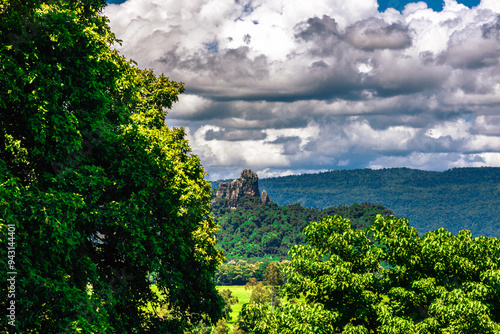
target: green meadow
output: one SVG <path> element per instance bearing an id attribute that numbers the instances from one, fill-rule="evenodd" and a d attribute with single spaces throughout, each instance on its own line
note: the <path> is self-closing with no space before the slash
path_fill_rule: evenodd
<path id="1" fill-rule="evenodd" d="M 237 297 L 238 301 L 236 304 L 232 305 L 231 319 L 229 319 L 228 324 L 230 325 L 231 331 L 234 326 L 236 322 L 243 305 L 244 304 L 249 302 L 252 290 L 245 290 L 245 286 L 239 285 L 235 285 L 231 286 L 217 286 L 218 291 L 229 289 L 234 297 Z"/>
<path id="2" fill-rule="evenodd" d="M 232 310 L 231 315 L 230 313 L 231 318 L 228 322 L 231 328 L 235 325 L 236 322 L 243 305 L 244 304 L 249 302 L 252 291 L 251 289 L 246 290 L 244 285 L 234 285 L 232 286 L 217 286 L 218 291 L 227 290 L 228 288 L 231 292 L 233 297 L 237 297 L 238 301 L 237 303 L 231 306 Z M 152 285 L 151 290 L 161 296 L 156 286 L 157 285 Z M 149 304 L 147 308 L 149 311 L 153 311 L 153 307 Z"/>

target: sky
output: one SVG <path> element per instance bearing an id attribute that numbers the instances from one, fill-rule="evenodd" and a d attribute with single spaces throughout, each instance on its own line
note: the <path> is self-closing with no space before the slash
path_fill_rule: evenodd
<path id="1" fill-rule="evenodd" d="M 124 42 L 116 48 L 124 55 L 136 61 L 141 68 L 150 68 L 186 85 L 186 91 L 169 112 L 166 121 L 167 126 L 183 127 L 194 154 L 198 155 L 211 180 L 237 178 L 243 169 L 253 169 L 260 178 L 340 169 L 405 167 L 428 170 L 444 170 L 456 167 L 500 166 L 500 0 L 491 0 L 410 2 L 406 1 L 346 0 L 128 0 L 108 5 L 104 11 L 116 36 Z"/>

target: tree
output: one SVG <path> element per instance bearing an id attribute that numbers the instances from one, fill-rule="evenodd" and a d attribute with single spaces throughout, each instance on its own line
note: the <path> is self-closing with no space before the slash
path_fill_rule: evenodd
<path id="1" fill-rule="evenodd" d="M 224 319 L 220 319 L 214 328 L 213 333 L 214 334 L 229 334 L 229 326 L 227 323 L 226 319 L 222 318 Z"/>
<path id="2" fill-rule="evenodd" d="M 215 247 L 216 222 L 210 216 L 210 185 L 204 178 L 205 173 L 198 158 L 191 153 L 182 128 L 170 129 L 163 124 L 167 111 L 184 90 L 183 84 L 171 81 L 163 75 L 156 76 L 151 70 L 141 70 L 110 47 L 118 41 L 109 29 L 106 17 L 100 16 L 105 0 L 27 1 L 0 0 L 0 216 L 0 261 L 3 268 L 2 281 L 10 280 L 11 284 L 1 286 L 2 295 L 12 297 L 0 299 L 0 306 L 5 310 L 13 304 L 15 309 L 11 318 L 1 317 L 2 332 L 13 327 L 24 333 L 179 332 L 200 321 L 215 324 L 222 316 L 223 302 L 212 281 L 215 270 L 222 260 L 222 255 Z M 157 316 L 151 309 L 168 308 L 168 317 Z M 151 291 L 151 276 L 155 279 L 160 294 Z"/>
<path id="3" fill-rule="evenodd" d="M 224 301 L 224 311 L 223 309 L 225 319 L 229 320 L 231 319 L 231 315 L 229 314 L 233 311 L 232 310 L 231 306 L 239 302 L 237 297 L 232 295 L 232 291 L 228 289 L 224 290 L 220 291 L 220 295 L 221 295 Z"/>
<path id="4" fill-rule="evenodd" d="M 284 283 L 280 268 L 278 266 L 275 262 L 271 262 L 267 267 L 264 274 L 265 282 L 269 287 L 269 289 L 271 300 L 271 309 L 273 309 L 274 305 L 279 305 L 280 300 L 279 299 L 280 294 L 281 290 L 281 287 Z"/>
<path id="5" fill-rule="evenodd" d="M 251 297 L 250 295 L 250 300 L 252 303 L 263 304 L 267 303 L 271 300 L 270 291 L 268 287 L 264 285 L 264 282 L 260 281 L 258 281 L 254 278 L 250 278 L 248 282 L 245 286 L 245 290 L 252 290 Z"/>
<path id="6" fill-rule="evenodd" d="M 289 281 L 284 287 L 285 296 L 292 297 L 304 296 L 306 303 L 298 304 L 287 304 L 273 311 L 265 306 L 249 303 L 242 308 L 240 328 L 252 333 L 293 333 L 302 331 L 316 333 L 499 333 L 500 326 L 500 240 L 496 238 L 472 237 L 470 231 L 462 231 L 455 236 L 443 229 L 427 233 L 421 237 L 406 219 L 378 216 L 368 230 L 353 230 L 349 221 L 339 216 L 323 218 L 320 222 L 312 222 L 304 231 L 308 245 L 293 246 L 290 252 L 292 259 L 287 271 Z"/>

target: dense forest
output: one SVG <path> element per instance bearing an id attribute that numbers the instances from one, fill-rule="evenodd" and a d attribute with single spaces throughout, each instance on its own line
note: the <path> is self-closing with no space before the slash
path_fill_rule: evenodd
<path id="1" fill-rule="evenodd" d="M 361 204 L 356 203 L 350 206 L 331 207 L 321 210 L 304 207 L 298 203 L 290 205 L 280 206 L 272 202 L 264 204 L 259 197 L 245 197 L 240 198 L 237 208 L 233 210 L 229 208 L 227 199 L 217 198 L 212 205 L 212 212 L 221 229 L 217 235 L 218 244 L 227 259 L 252 259 L 257 260 L 264 257 L 278 259 L 285 259 L 292 245 L 304 243 L 302 231 L 309 222 L 320 220 L 323 216 L 337 214 L 352 220 L 354 228 L 364 228 L 372 222 L 377 214 L 388 215 L 393 213 L 383 206 L 365 203 Z"/>
<path id="2" fill-rule="evenodd" d="M 299 203 L 305 207 L 321 209 L 332 206 L 347 205 L 364 202 L 380 204 L 390 209 L 398 216 L 408 218 L 412 226 L 416 227 L 420 234 L 443 227 L 455 234 L 464 229 L 470 230 L 474 236 L 489 236 L 500 237 L 500 221 L 499 217 L 500 199 L 500 168 L 484 168 L 456 168 L 442 172 L 426 171 L 403 168 L 373 170 L 367 169 L 332 171 L 315 174 L 307 174 L 263 179 L 259 180 L 261 188 L 265 189 L 271 198 L 280 205 Z M 218 183 L 212 183 L 213 187 Z"/>

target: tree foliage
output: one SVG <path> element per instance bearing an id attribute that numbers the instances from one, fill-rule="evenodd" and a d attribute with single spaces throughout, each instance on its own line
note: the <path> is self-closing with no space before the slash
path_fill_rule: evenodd
<path id="1" fill-rule="evenodd" d="M 245 290 L 251 290 L 252 292 L 250 298 L 250 302 L 260 304 L 266 304 L 271 301 L 271 293 L 269 287 L 264 284 L 265 282 L 261 281 L 257 281 L 255 278 L 251 278 L 245 286 Z"/>
<path id="2" fill-rule="evenodd" d="M 264 261 L 251 262 L 246 260 L 230 260 L 220 265 L 217 269 L 215 277 L 215 281 L 217 285 L 244 285 L 252 278 L 262 281 L 264 278 L 264 272 L 270 261 L 269 259 L 264 259 Z"/>
<path id="3" fill-rule="evenodd" d="M 265 284 L 268 284 L 271 300 L 271 308 L 279 304 L 280 300 L 279 298 L 280 294 L 281 287 L 284 282 L 282 273 L 279 267 L 275 262 L 271 262 L 267 267 L 264 273 Z"/>
<path id="4" fill-rule="evenodd" d="M 251 303 L 243 306 L 241 328 L 252 333 L 463 333 L 499 333 L 500 326 L 500 240 L 496 238 L 478 237 L 474 239 L 469 231 L 461 231 L 455 236 L 442 228 L 420 237 L 415 229 L 409 226 L 407 220 L 378 216 L 367 230 L 353 230 L 350 221 L 339 216 L 334 216 L 312 223 L 304 230 L 308 244 L 295 246 L 289 251 L 293 259 L 287 268 L 288 282 L 284 287 L 285 295 L 289 297 L 304 296 L 305 304 L 286 304 L 273 311 L 266 306 Z"/>
<path id="5" fill-rule="evenodd" d="M 210 207 L 210 184 L 204 180 L 204 171 L 198 158 L 191 153 L 182 128 L 169 129 L 164 123 L 166 111 L 184 90 L 183 85 L 151 71 L 139 69 L 110 47 L 117 41 L 107 25 L 107 19 L 100 14 L 106 1 L 0 1 L 0 7 L 0 193 L 0 260 L 4 269 L 7 265 L 7 225 L 15 226 L 15 262 L 10 271 L 15 271 L 15 328 L 22 333 L 103 332 L 138 333 L 143 332 L 180 332 L 188 325 L 199 321 L 216 322 L 222 315 L 222 301 L 212 281 L 215 269 L 223 258 L 215 246 L 216 222 L 208 215 Z M 154 308 L 167 307 L 171 318 L 161 318 L 147 310 L 148 305 Z M 164 298 L 160 299 L 151 289 L 151 273 Z M 3 331 L 11 327 L 3 316 L 0 325 Z M 0 305 L 5 310 L 10 300 L 2 298 Z M 1 288 L 4 296 L 10 288 L 4 283 Z M 3 270 L 2 281 L 7 281 Z"/>
<path id="6" fill-rule="evenodd" d="M 231 318 L 230 314 L 232 310 L 231 306 L 237 303 L 238 302 L 238 298 L 237 297 L 232 295 L 232 291 L 228 289 L 225 289 L 220 291 L 220 295 L 221 295 L 224 301 L 225 306 L 223 312 L 224 310 L 224 316 L 226 320 L 231 320 Z"/>

